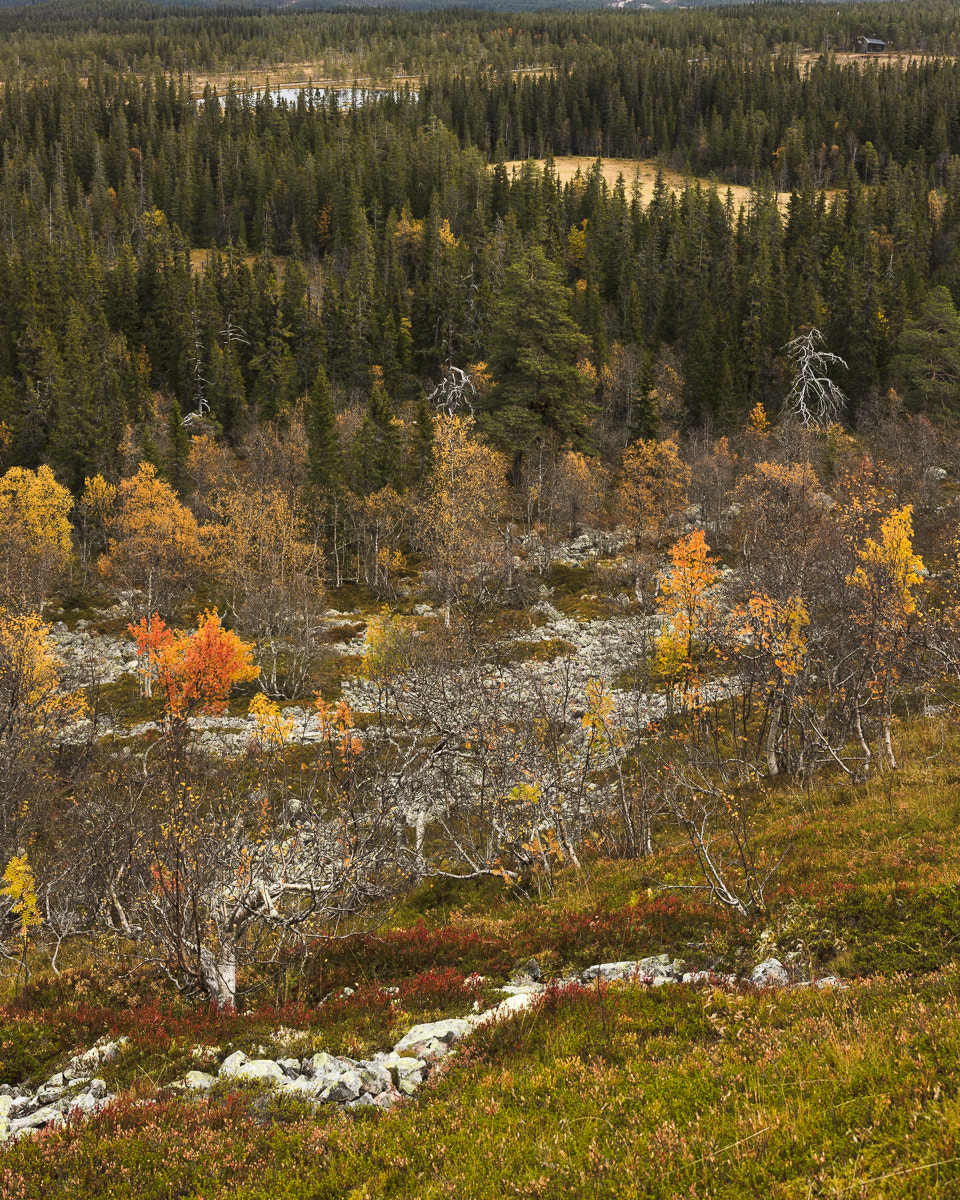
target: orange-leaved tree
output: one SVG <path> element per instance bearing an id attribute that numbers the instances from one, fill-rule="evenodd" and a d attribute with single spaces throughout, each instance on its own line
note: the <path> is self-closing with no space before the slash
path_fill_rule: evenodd
<path id="1" fill-rule="evenodd" d="M 152 681 L 155 676 L 164 695 L 168 716 L 175 721 L 184 719 L 196 708 L 206 713 L 224 712 L 232 685 L 256 679 L 260 671 L 253 661 L 254 647 L 223 628 L 217 612 L 206 611 L 198 620 L 198 630 L 189 634 L 174 634 L 155 613 L 150 619 L 142 618 L 138 625 L 130 625 L 129 630 L 137 642 L 145 694 L 151 694 Z"/>

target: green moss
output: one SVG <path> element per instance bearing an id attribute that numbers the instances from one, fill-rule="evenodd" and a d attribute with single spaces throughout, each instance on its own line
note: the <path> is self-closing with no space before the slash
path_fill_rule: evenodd
<path id="1" fill-rule="evenodd" d="M 917 889 L 904 885 L 882 895 L 857 889 L 818 906 L 820 943 L 811 947 L 821 962 L 829 964 L 837 959 L 844 973 L 854 975 L 909 973 L 918 975 L 936 971 L 960 960 L 960 886 Z"/>
<path id="2" fill-rule="evenodd" d="M 496 655 L 496 661 L 502 665 L 518 664 L 525 662 L 535 662 L 546 663 L 577 653 L 577 648 L 574 644 L 559 638 L 537 641 L 513 641 L 500 648 Z"/>
<path id="3" fill-rule="evenodd" d="M 575 595 L 592 588 L 595 581 L 595 571 L 593 565 L 574 566 L 563 564 L 553 564 L 547 574 L 546 582 L 559 596 L 566 595 Z"/>
<path id="4" fill-rule="evenodd" d="M 365 585 L 352 582 L 344 582 L 340 587 L 327 590 L 327 599 L 330 607 L 344 613 L 355 609 L 364 613 L 377 612 L 384 602 L 379 594 Z"/>

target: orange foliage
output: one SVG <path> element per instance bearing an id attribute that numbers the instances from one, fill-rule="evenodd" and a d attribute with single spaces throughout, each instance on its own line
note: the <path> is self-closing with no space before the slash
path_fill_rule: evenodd
<path id="1" fill-rule="evenodd" d="M 696 700 L 700 691 L 693 651 L 695 642 L 706 640 L 718 615 L 718 604 L 711 591 L 719 577 L 715 559 L 710 555 L 703 531 L 698 529 L 676 543 L 670 550 L 671 568 L 661 585 L 658 609 L 666 618 L 662 629 L 655 642 L 658 668 L 667 680 L 677 684 L 687 701 Z"/>
<path id="2" fill-rule="evenodd" d="M 242 641 L 232 632 L 223 630 L 218 613 L 207 611 L 199 618 L 197 632 L 185 635 L 175 635 L 156 614 L 128 627 L 132 636 L 137 640 L 139 657 L 151 679 L 154 671 L 165 696 L 168 713 L 174 718 L 183 718 L 198 705 L 204 713 L 219 713 L 225 710 L 227 697 L 234 684 L 255 679 L 260 670 L 252 661 L 253 645 Z"/>

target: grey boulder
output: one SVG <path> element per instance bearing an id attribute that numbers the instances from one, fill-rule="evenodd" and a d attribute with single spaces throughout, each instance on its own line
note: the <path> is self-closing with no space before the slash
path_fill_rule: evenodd
<path id="1" fill-rule="evenodd" d="M 758 987 L 762 988 L 773 987 L 783 987 L 789 985 L 789 975 L 781 962 L 775 958 L 770 958 L 757 965 L 751 973 L 751 982 Z"/>

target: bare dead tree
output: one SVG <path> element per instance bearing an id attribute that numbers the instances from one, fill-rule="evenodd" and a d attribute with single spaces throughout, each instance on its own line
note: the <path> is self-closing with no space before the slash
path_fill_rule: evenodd
<path id="1" fill-rule="evenodd" d="M 462 413 L 464 410 L 472 416 L 474 412 L 474 401 L 477 395 L 477 389 L 469 374 L 461 368 L 450 365 L 445 368 L 442 380 L 426 398 L 438 410 L 452 416 Z"/>
<path id="2" fill-rule="evenodd" d="M 808 332 L 798 335 L 784 346 L 793 374 L 793 384 L 785 402 L 787 409 L 793 413 L 805 427 L 821 428 L 837 420 L 842 416 L 847 398 L 829 376 L 829 368 L 838 366 L 848 369 L 845 361 L 837 355 L 820 348 L 826 339 L 817 328 L 811 328 Z"/>

